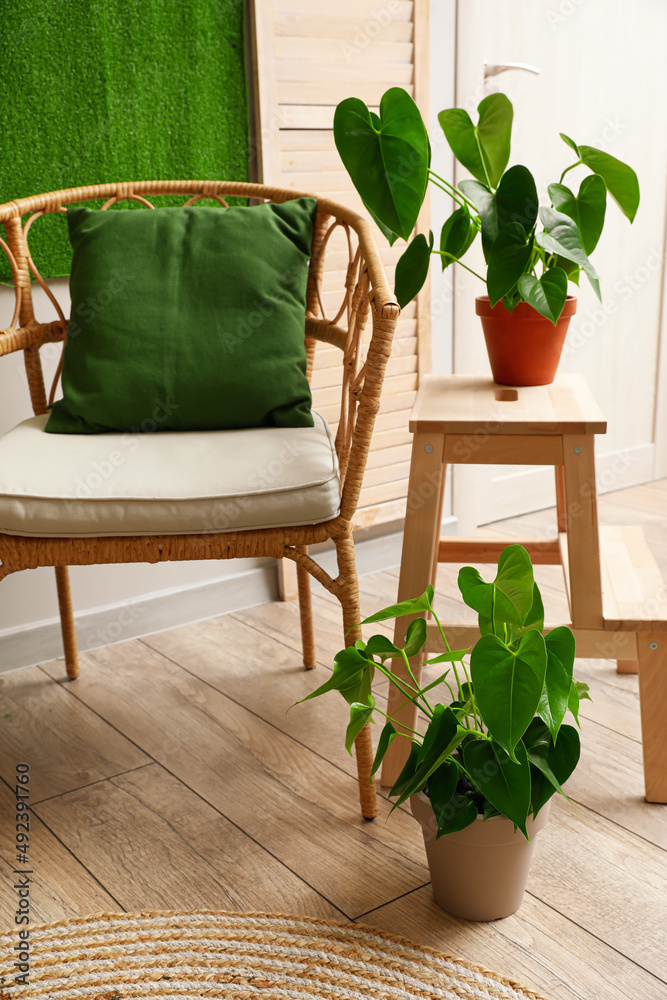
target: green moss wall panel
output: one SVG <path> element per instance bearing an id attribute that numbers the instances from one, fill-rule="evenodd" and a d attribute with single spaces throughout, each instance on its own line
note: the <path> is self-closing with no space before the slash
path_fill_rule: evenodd
<path id="1" fill-rule="evenodd" d="M 0 201 L 68 187 L 114 181 L 188 178 L 246 180 L 248 175 L 248 126 L 244 48 L 244 0 L 0 0 L 0 18 L 4 42 L 0 69 L 2 154 L 0 158 Z M 30 237 L 33 256 L 44 277 L 68 275 L 70 256 L 64 217 L 51 216 L 35 223 Z M 10 278 L 6 259 L 0 254 L 1 278 Z M 161 198 L 159 204 L 180 203 Z"/>

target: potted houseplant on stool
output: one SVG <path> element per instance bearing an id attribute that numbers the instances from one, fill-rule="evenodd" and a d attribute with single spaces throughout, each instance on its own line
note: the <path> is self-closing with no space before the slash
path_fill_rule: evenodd
<path id="1" fill-rule="evenodd" d="M 465 110 L 456 108 L 439 112 L 439 122 L 456 159 L 472 176 L 455 187 L 430 169 L 430 144 L 422 117 L 412 98 L 401 88 L 392 88 L 383 95 L 377 116 L 355 97 L 340 102 L 334 116 L 334 137 L 340 156 L 364 204 L 392 245 L 398 238 L 409 239 L 416 224 L 429 181 L 450 194 L 457 207 L 443 225 L 437 248 L 434 234 L 415 236 L 396 265 L 395 291 L 400 306 L 408 304 L 424 284 L 432 255 L 439 256 L 443 269 L 458 262 L 486 283 L 487 295 L 476 299 L 495 382 L 513 385 L 549 384 L 554 379 L 569 321 L 576 308 L 576 299 L 568 294 L 568 281 L 577 285 L 583 271 L 600 299 L 599 278 L 589 258 L 602 233 L 608 191 L 631 223 L 640 203 L 637 176 L 630 167 L 598 148 L 578 144 L 561 132 L 561 137 L 575 158 L 548 188 L 550 204 L 540 207 L 534 177 L 524 165 L 509 166 L 513 107 L 504 93 L 490 94 L 479 103 L 477 125 Z M 486 279 L 461 261 L 480 234 L 487 271 Z M 583 165 L 592 172 L 583 179 L 576 193 L 562 182 L 569 171 Z"/>
<path id="2" fill-rule="evenodd" d="M 502 552 L 494 582 L 485 582 L 472 566 L 461 569 L 458 583 L 464 601 L 478 613 L 481 636 L 472 650 L 451 650 L 433 607 L 433 587 L 417 598 L 387 608 L 366 619 L 364 624 L 428 611 L 436 621 L 445 651 L 425 663 L 445 666 L 442 674 L 425 686 L 418 681 L 408 662 L 421 651 L 427 637 L 424 616 L 411 621 L 403 647 L 396 647 L 384 634 L 343 649 L 335 658 L 333 675 L 306 700 L 337 689 L 351 706 L 345 744 L 350 753 L 356 734 L 377 713 L 386 717 L 372 768 L 375 773 L 393 739 L 407 739 L 410 744 L 408 760 L 389 794 L 395 808 L 410 800 L 412 811 L 422 826 L 435 899 L 448 912 L 468 919 L 490 920 L 509 915 L 521 905 L 535 836 L 547 820 L 550 796 L 559 791 L 578 763 L 580 746 L 577 728 L 562 722 L 569 708 L 576 721 L 580 698 L 587 697 L 587 686 L 573 680 L 574 638 L 568 627 L 555 628 L 543 637 L 543 606 L 528 554 L 521 545 L 511 545 Z M 425 731 L 406 731 L 377 707 L 370 689 L 376 669 L 386 676 L 425 717 Z M 403 658 L 410 680 L 402 681 L 387 668 L 387 660 Z"/>

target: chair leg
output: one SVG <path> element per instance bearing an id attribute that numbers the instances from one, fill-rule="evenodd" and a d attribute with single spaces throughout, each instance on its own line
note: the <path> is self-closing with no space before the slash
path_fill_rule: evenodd
<path id="1" fill-rule="evenodd" d="M 361 619 L 359 603 L 358 584 L 353 541 L 350 534 L 336 540 L 339 572 L 339 581 L 342 585 L 337 594 L 343 610 L 344 640 L 347 646 L 362 638 L 361 628 L 357 627 Z M 370 727 L 368 722 L 363 728 L 355 741 L 355 749 L 362 816 L 369 821 L 375 818 L 378 812 L 376 787 L 371 772 L 374 755 Z"/>
<path id="2" fill-rule="evenodd" d="M 310 574 L 303 566 L 297 564 L 297 577 L 301 630 L 304 667 L 308 670 L 313 669 L 316 664 L 314 629 L 312 614 L 312 600 Z M 302 546 L 301 550 L 308 555 L 308 546 Z"/>
<path id="3" fill-rule="evenodd" d="M 67 677 L 73 680 L 79 676 L 79 664 L 70 588 L 68 570 L 67 566 L 56 566 L 55 570 L 63 640 Z"/>

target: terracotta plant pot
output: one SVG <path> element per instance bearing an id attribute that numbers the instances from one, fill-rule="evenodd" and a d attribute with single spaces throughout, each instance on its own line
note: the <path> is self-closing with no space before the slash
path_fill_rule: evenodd
<path id="1" fill-rule="evenodd" d="M 496 816 L 484 821 L 479 817 L 466 829 L 435 839 L 436 821 L 429 799 L 421 791 L 410 798 L 412 812 L 422 828 L 435 901 L 450 914 L 470 920 L 489 921 L 508 916 L 520 907 L 527 882 L 536 834 L 543 828 L 548 818 L 550 802 L 545 805 L 534 820 L 530 817 L 527 824 L 529 842 L 506 817 Z"/>
<path id="2" fill-rule="evenodd" d="M 577 302 L 576 297 L 568 296 L 563 311 L 555 326 L 526 302 L 520 302 L 510 314 L 501 301 L 491 308 L 488 296 L 476 297 L 476 314 L 480 315 L 494 381 L 500 385 L 523 386 L 544 385 L 552 383 L 555 377 L 569 323 L 576 310 Z"/>

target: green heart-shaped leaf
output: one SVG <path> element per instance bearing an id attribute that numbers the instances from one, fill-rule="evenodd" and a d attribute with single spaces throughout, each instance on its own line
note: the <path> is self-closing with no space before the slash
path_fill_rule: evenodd
<path id="1" fill-rule="evenodd" d="M 531 811 L 535 816 L 556 791 L 564 795 L 562 787 L 576 767 L 580 756 L 580 741 L 576 729 L 568 725 L 562 726 L 557 744 L 553 744 L 546 726 L 539 720 L 534 720 L 525 737 L 528 758 L 531 766 Z"/>
<path id="2" fill-rule="evenodd" d="M 515 165 L 502 176 L 497 190 L 494 195 L 486 185 L 475 181 L 463 181 L 459 186 L 463 192 L 473 203 L 478 211 L 482 225 L 482 239 L 485 258 L 489 263 L 489 253 L 500 231 L 511 222 L 518 223 L 529 233 L 534 227 L 538 212 L 538 197 L 535 182 L 529 170 L 521 165 Z"/>
<path id="3" fill-rule="evenodd" d="M 373 663 L 358 649 L 354 646 L 348 646 L 336 654 L 334 661 L 334 667 L 332 675 L 319 687 L 296 704 L 312 699 L 332 690 L 338 690 L 349 704 L 365 700 L 365 694 L 369 693 L 375 670 Z"/>
<path id="4" fill-rule="evenodd" d="M 528 553 L 523 546 L 517 544 L 508 546 L 504 549 L 498 561 L 497 573 L 493 583 L 486 583 L 477 570 L 472 567 L 463 567 L 458 574 L 458 585 L 465 603 L 480 615 L 480 620 L 502 622 L 519 627 L 523 627 L 535 603 L 535 588 L 532 565 Z"/>
<path id="5" fill-rule="evenodd" d="M 401 793 L 408 784 L 414 778 L 420 746 L 418 743 L 411 742 L 409 755 L 396 781 L 389 792 L 389 798 Z"/>
<path id="6" fill-rule="evenodd" d="M 399 806 L 414 793 L 423 789 L 431 775 L 448 759 L 455 748 L 469 735 L 470 731 L 459 726 L 455 714 L 449 706 L 437 705 L 421 746 L 416 755 L 413 774 L 401 788 L 399 796 L 392 807 L 392 811 Z M 391 789 L 390 796 L 394 795 L 394 789 Z"/>
<path id="7" fill-rule="evenodd" d="M 539 716 L 547 725 L 555 743 L 568 706 L 572 682 L 572 676 L 575 653 L 575 641 L 572 633 L 568 627 L 559 627 L 550 631 L 544 639 L 547 652 L 547 666 L 545 684 L 537 711 Z"/>
<path id="8" fill-rule="evenodd" d="M 516 649 L 510 648 L 495 635 L 487 634 L 480 638 L 473 649 L 470 660 L 471 674 L 476 698 L 483 720 L 494 739 L 512 756 L 517 745 L 535 715 L 543 689 L 547 665 L 547 655 L 544 639 L 538 631 L 529 631 L 521 637 Z"/>
<path id="9" fill-rule="evenodd" d="M 573 140 L 563 133 L 559 133 L 561 138 L 569 147 L 573 149 L 579 157 L 579 149 L 577 145 Z"/>
<path id="10" fill-rule="evenodd" d="M 533 600 L 529 611 L 525 619 L 521 628 L 514 637 L 518 638 L 520 634 L 530 629 L 535 629 L 541 633 L 544 626 L 544 607 L 538 586 L 535 582 L 533 585 Z"/>
<path id="11" fill-rule="evenodd" d="M 404 89 L 396 87 L 388 90 L 382 97 L 378 115 L 372 114 L 360 99 L 350 98 L 338 104 L 334 117 L 334 140 L 344 165 L 363 202 L 378 220 L 392 232 L 407 240 L 415 226 L 426 190 L 430 157 L 430 147 L 425 126 L 417 106 Z"/>
<path id="12" fill-rule="evenodd" d="M 469 648 L 466 649 L 454 650 L 438 655 L 425 661 L 427 665 L 436 664 L 446 662 L 458 662 L 462 661 L 463 657 L 469 652 Z"/>
<path id="13" fill-rule="evenodd" d="M 579 265 L 585 272 L 598 298 L 601 299 L 599 280 L 597 273 L 590 262 L 583 246 L 581 235 L 575 223 L 567 216 L 550 208 L 542 207 L 540 211 L 540 217 L 545 228 L 545 232 L 537 232 L 535 238 L 538 245 L 553 254 L 561 255 Z"/>
<path id="14" fill-rule="evenodd" d="M 387 659 L 394 658 L 401 655 L 400 650 L 389 638 L 381 634 L 377 634 L 370 637 L 365 646 L 365 651 L 368 656 L 378 656 L 382 662 Z"/>
<path id="15" fill-rule="evenodd" d="M 434 812 L 438 827 L 436 838 L 441 835 L 441 827 L 445 827 L 451 819 L 454 812 L 451 801 L 456 791 L 459 778 L 459 771 L 457 765 L 452 761 L 446 761 L 429 777 L 427 790 L 429 799 Z"/>
<path id="16" fill-rule="evenodd" d="M 442 227 L 440 239 L 441 262 L 443 270 L 466 253 L 475 238 L 477 230 L 472 222 L 468 207 L 464 206 L 455 210 L 445 222 Z"/>
<path id="17" fill-rule="evenodd" d="M 387 751 L 397 734 L 397 731 L 391 721 L 388 721 L 383 728 L 381 733 L 371 771 L 371 777 L 374 775 L 380 766 Z"/>
<path id="18" fill-rule="evenodd" d="M 439 112 L 438 119 L 451 149 L 458 160 L 475 178 L 494 187 L 498 184 L 509 159 L 513 113 L 511 102 L 504 94 L 496 93 L 485 97 L 478 106 L 479 123 L 475 126 L 465 110 L 456 108 Z"/>
<path id="19" fill-rule="evenodd" d="M 634 170 L 626 164 L 605 152 L 590 146 L 578 146 L 579 154 L 584 164 L 603 178 L 607 188 L 625 216 L 632 222 L 638 209 L 640 198 L 638 179 Z"/>
<path id="20" fill-rule="evenodd" d="M 513 287 L 529 265 L 532 249 L 532 236 L 530 241 L 521 223 L 511 222 L 500 231 L 487 256 L 487 289 L 491 306 L 495 306 Z"/>
<path id="21" fill-rule="evenodd" d="M 539 279 L 533 275 L 525 274 L 518 279 L 518 288 L 522 298 L 542 315 L 556 325 L 561 314 L 567 297 L 568 280 L 565 271 L 559 267 L 553 267 L 546 271 Z"/>
<path id="22" fill-rule="evenodd" d="M 408 627 L 403 651 L 408 658 L 414 657 L 421 649 L 426 641 L 427 629 L 426 621 L 422 616 L 413 620 Z"/>
<path id="23" fill-rule="evenodd" d="M 511 222 L 520 223 L 528 234 L 533 229 L 538 215 L 539 200 L 534 179 L 530 171 L 524 165 L 515 165 L 504 174 L 498 186 L 495 196 L 498 226 L 498 232 Z"/>
<path id="24" fill-rule="evenodd" d="M 425 283 L 428 273 L 431 253 L 434 241 L 433 233 L 430 231 L 428 243 L 423 233 L 416 235 L 397 263 L 395 274 L 395 285 L 394 290 L 398 304 L 402 309 L 417 295 Z"/>
<path id="25" fill-rule="evenodd" d="M 577 724 L 579 727 L 579 709 L 581 700 L 591 700 L 589 692 L 589 685 L 584 682 L 580 682 L 573 679 L 571 685 L 568 700 L 568 708 L 574 717 Z"/>
<path id="26" fill-rule="evenodd" d="M 520 742 L 516 748 L 516 760 L 512 760 L 496 741 L 478 739 L 469 741 L 463 748 L 464 765 L 476 787 L 500 813 L 510 819 L 527 839 L 526 824 L 531 802 L 531 771 L 525 747 Z"/>
<path id="27" fill-rule="evenodd" d="M 448 744 L 457 731 L 457 721 L 451 709 L 441 704 L 437 704 L 434 708 L 432 717 L 427 728 L 417 759 L 418 766 L 427 760 L 433 761 L 439 754 L 443 746 Z"/>
<path id="28" fill-rule="evenodd" d="M 458 187 L 477 209 L 480 218 L 482 229 L 482 246 L 485 259 L 488 264 L 488 252 L 498 235 L 498 223 L 495 197 L 492 191 L 483 183 L 476 180 L 464 180 L 459 183 Z"/>
<path id="29" fill-rule="evenodd" d="M 373 696 L 369 694 L 366 703 L 356 702 L 352 703 L 350 707 L 350 720 L 346 731 L 345 744 L 347 750 L 351 755 L 354 742 L 357 737 L 366 723 L 371 721 L 373 711 L 375 707 L 375 701 Z"/>
<path id="30" fill-rule="evenodd" d="M 389 619 L 396 618 L 431 610 L 433 597 L 433 588 L 430 584 L 424 593 L 418 597 L 401 602 L 387 607 L 364 619 L 360 624 L 362 625 L 374 623 Z"/>
<path id="31" fill-rule="evenodd" d="M 594 174 L 583 179 L 576 197 L 565 184 L 551 184 L 548 189 L 553 207 L 573 220 L 580 231 L 585 252 L 590 255 L 597 245 L 604 225 L 607 189 L 601 175 Z"/>
<path id="32" fill-rule="evenodd" d="M 477 818 L 477 807 L 467 796 L 456 793 L 459 776 L 459 772 L 455 762 L 446 762 L 431 775 L 428 782 L 428 795 L 433 809 L 437 824 L 436 840 L 446 834 L 456 832 L 469 826 Z"/>

